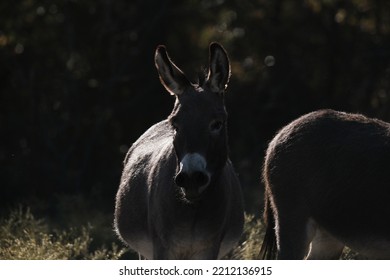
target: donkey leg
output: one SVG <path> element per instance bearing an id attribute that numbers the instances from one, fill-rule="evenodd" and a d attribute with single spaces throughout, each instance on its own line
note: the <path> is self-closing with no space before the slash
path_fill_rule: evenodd
<path id="1" fill-rule="evenodd" d="M 313 234 L 311 233 L 313 232 L 309 224 L 309 219 L 302 218 L 302 216 L 298 215 L 288 215 L 284 217 L 280 215 L 277 225 L 277 235 L 278 251 L 278 255 L 277 259 L 285 260 L 304 259 L 307 254 Z"/>
<path id="2" fill-rule="evenodd" d="M 342 253 L 345 244 L 342 243 L 327 232 L 327 231 L 320 227 L 318 227 L 316 233 L 312 242 L 309 254 L 307 259 L 312 260 L 336 259 L 339 259 Z"/>

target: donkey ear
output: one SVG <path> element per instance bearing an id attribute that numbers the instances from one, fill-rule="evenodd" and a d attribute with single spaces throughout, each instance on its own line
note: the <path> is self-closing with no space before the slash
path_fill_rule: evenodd
<path id="1" fill-rule="evenodd" d="M 230 64 L 229 59 L 226 52 L 223 47 L 219 44 L 214 42 L 210 44 L 209 50 L 210 54 L 210 62 L 209 71 L 207 79 L 212 91 L 219 92 L 224 92 L 226 88 L 229 81 L 231 71 L 230 68 Z"/>
<path id="2" fill-rule="evenodd" d="M 160 80 L 162 84 L 170 94 L 178 96 L 182 94 L 187 87 L 191 85 L 191 84 L 182 71 L 172 62 L 167 53 L 165 46 L 158 46 L 155 53 L 155 63 L 159 76 Z"/>

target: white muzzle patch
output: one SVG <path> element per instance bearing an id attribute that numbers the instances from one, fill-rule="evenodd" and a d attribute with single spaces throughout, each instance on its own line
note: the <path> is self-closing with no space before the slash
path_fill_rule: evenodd
<path id="1" fill-rule="evenodd" d="M 187 153 L 180 162 L 180 167 L 179 174 L 182 175 L 180 179 L 186 178 L 186 183 L 181 184 L 185 188 L 187 187 L 187 192 L 191 191 L 188 187 L 191 185 L 197 185 L 196 189 L 191 189 L 199 194 L 205 190 L 209 184 L 210 180 L 210 174 L 207 170 L 207 164 L 206 160 L 203 156 L 198 153 Z"/>
<path id="2" fill-rule="evenodd" d="M 200 171 L 205 171 L 207 166 L 207 163 L 204 157 L 198 153 L 187 153 L 183 158 L 180 163 L 180 170 L 183 172 L 190 174 Z"/>

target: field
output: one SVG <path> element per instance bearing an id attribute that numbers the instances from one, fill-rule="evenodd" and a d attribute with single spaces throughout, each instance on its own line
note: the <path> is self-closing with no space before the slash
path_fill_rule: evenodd
<path id="1" fill-rule="evenodd" d="M 137 254 L 126 249 L 115 235 L 112 225 L 115 193 L 121 176 L 123 161 L 129 148 L 147 128 L 169 116 L 175 101 L 160 83 L 154 62 L 156 46 L 165 45 L 174 60 L 194 84 L 206 69 L 209 44 L 217 41 L 228 51 L 231 67 L 231 77 L 225 100 L 229 115 L 228 126 L 230 156 L 243 187 L 247 224 L 241 241 L 227 258 L 255 259 L 260 246 L 263 226 L 258 218 L 261 214 L 264 186 L 261 180 L 261 169 L 268 143 L 281 128 L 298 117 L 315 110 L 328 108 L 348 112 L 357 112 L 389 122 L 390 118 L 390 0 L 317 0 L 233 1 L 215 0 L 205 1 L 173 0 L 151 1 L 63 0 L 57 1 L 23 0 L 0 2 L 0 125 L 0 180 L 1 184 L 0 207 L 0 259 L 137 259 Z M 359 257 L 346 249 L 343 259 Z"/>
<path id="2" fill-rule="evenodd" d="M 67 260 L 104 260 L 127 259 L 137 259 L 138 255 L 127 248 L 116 237 L 111 225 L 112 221 L 109 215 L 96 214 L 93 220 L 82 225 L 78 223 L 73 226 L 61 227 L 56 223 L 48 219 L 40 218 L 36 217 L 28 207 L 19 206 L 9 212 L 8 216 L 1 220 L 0 225 L 0 260 Z M 224 259 L 246 260 L 257 259 L 263 236 L 264 236 L 264 226 L 259 219 L 252 215 L 246 213 L 245 220 L 245 228 L 240 242 Z M 347 248 L 342 257 L 344 259 L 352 259 L 361 258 Z"/>
<path id="3" fill-rule="evenodd" d="M 99 239 L 98 231 L 102 229 L 93 224 L 86 224 L 82 226 L 65 228 L 57 228 L 46 220 L 34 217 L 29 208 L 20 207 L 11 211 L 7 218 L 3 219 L 0 225 L 0 259 L 24 260 L 29 259 L 37 260 L 72 259 L 118 259 L 127 251 L 124 247 L 112 241 L 109 244 L 109 238 Z M 107 232 L 107 229 L 103 229 L 103 232 Z"/>
<path id="4" fill-rule="evenodd" d="M 94 218 L 89 222 L 83 224 L 79 222 L 70 225 L 66 222 L 61 226 L 56 222 L 50 219 L 36 217 L 28 207 L 19 206 L 9 212 L 7 216 L 2 219 L 0 223 L 0 259 L 24 260 L 29 259 L 42 260 L 65 259 L 77 260 L 116 259 L 137 259 L 138 255 L 125 247 L 117 238 L 112 228 L 112 217 L 109 215 L 104 215 L 100 213 L 93 213 Z M 246 220 L 245 231 L 240 244 L 225 258 L 232 259 L 254 259 L 258 253 L 259 247 L 261 245 L 262 231 L 262 226 L 259 220 L 252 215 L 246 215 Z M 75 221 L 73 215 L 77 216 L 77 212 L 69 215 L 69 219 Z"/>

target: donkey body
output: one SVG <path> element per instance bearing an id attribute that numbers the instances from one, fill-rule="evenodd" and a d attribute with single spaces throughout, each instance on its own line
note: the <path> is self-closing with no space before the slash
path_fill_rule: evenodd
<path id="1" fill-rule="evenodd" d="M 241 188 L 228 156 L 227 146 L 226 123 L 227 115 L 224 104 L 224 94 L 230 75 L 230 64 L 225 50 L 214 42 L 210 47 L 210 67 L 208 75 L 204 83 L 199 85 L 190 83 L 179 68 L 171 61 L 163 46 L 156 48 L 155 61 L 162 85 L 176 98 L 175 106 L 169 118 L 151 127 L 132 145 L 125 159 L 125 165 L 116 199 L 115 226 L 119 237 L 132 248 L 148 259 L 214 259 L 223 257 L 240 238 L 243 226 L 243 210 Z"/>
<path id="2" fill-rule="evenodd" d="M 268 225 L 260 254 L 262 258 L 293 259 L 335 259 L 339 258 L 345 245 L 369 258 L 378 259 L 390 259 L 390 124 L 379 120 L 367 118 L 361 115 L 338 112 L 330 110 L 321 110 L 306 115 L 294 121 L 282 129 L 270 143 L 266 155 L 263 172 L 265 187 L 265 220 Z"/>

